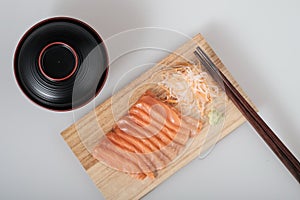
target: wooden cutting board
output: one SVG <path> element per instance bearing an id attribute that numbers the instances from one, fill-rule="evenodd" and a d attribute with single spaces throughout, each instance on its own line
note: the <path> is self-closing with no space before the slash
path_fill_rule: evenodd
<path id="1" fill-rule="evenodd" d="M 164 169 L 159 171 L 157 177 L 153 180 L 148 178 L 144 180 L 137 180 L 126 174 L 112 169 L 95 160 L 83 144 L 82 139 L 86 142 L 97 142 L 95 135 L 102 135 L 108 132 L 114 123 L 112 104 L 119 109 L 118 115 L 123 115 L 123 111 L 127 109 L 123 101 L 128 98 L 128 94 L 135 88 L 147 81 L 153 74 L 163 66 L 169 65 L 182 61 L 187 58 L 193 62 L 197 62 L 193 53 L 197 44 L 206 51 L 216 65 L 220 69 L 242 94 L 247 98 L 241 89 L 214 52 L 202 36 L 198 34 L 190 41 L 186 43 L 178 49 L 124 88 L 112 97 L 97 107 L 91 112 L 62 132 L 61 135 L 77 157 L 88 174 L 102 193 L 106 199 L 139 199 L 149 192 L 177 171 L 194 159 L 199 156 L 200 152 L 207 149 L 223 138 L 243 123 L 245 122 L 245 119 L 230 100 L 226 100 L 226 105 L 225 122 L 220 134 L 214 135 L 207 137 L 203 134 L 199 135 L 188 149 L 180 158 Z M 85 134 L 84 138 L 80 137 L 78 133 Z"/>

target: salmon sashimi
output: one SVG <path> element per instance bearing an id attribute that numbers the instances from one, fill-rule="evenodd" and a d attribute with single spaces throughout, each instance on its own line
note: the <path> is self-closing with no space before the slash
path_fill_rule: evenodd
<path id="1" fill-rule="evenodd" d="M 201 129 L 201 122 L 189 116 L 181 116 L 179 112 L 174 108 L 164 103 L 155 97 L 151 92 L 147 91 L 129 110 L 127 115 L 120 118 L 116 123 L 110 132 L 105 135 L 107 137 L 102 137 L 94 149 L 93 156 L 101 162 L 116 170 L 131 174 L 133 178 L 141 179 L 145 179 L 146 177 L 155 178 L 157 170 L 164 168 L 178 157 L 185 147 L 189 139 L 199 133 Z"/>

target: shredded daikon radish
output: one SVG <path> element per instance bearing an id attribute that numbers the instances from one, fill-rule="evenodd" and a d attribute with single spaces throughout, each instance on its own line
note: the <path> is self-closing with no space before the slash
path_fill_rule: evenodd
<path id="1" fill-rule="evenodd" d="M 212 83 L 208 83 L 208 74 L 205 72 L 197 70 L 199 66 L 194 66 L 188 63 L 181 63 L 172 68 L 162 71 L 161 76 L 162 80 L 158 83 L 167 93 L 165 101 L 174 104 L 178 104 L 184 112 L 184 114 L 188 115 L 197 111 L 199 111 L 200 117 L 203 117 L 205 109 L 205 105 L 210 102 L 211 102 L 213 98 L 217 97 L 219 93 L 219 89 L 217 85 L 212 85 Z"/>

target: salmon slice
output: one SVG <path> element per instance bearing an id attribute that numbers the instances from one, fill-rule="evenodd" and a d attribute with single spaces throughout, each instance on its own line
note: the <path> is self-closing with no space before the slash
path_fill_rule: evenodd
<path id="1" fill-rule="evenodd" d="M 190 133 L 190 137 L 193 137 L 199 134 L 202 128 L 202 124 L 201 121 L 200 121 L 188 116 L 182 116 L 181 120 L 182 118 L 181 128 L 186 130 L 188 129 Z M 190 128 L 193 127 L 192 129 Z"/>
<path id="2" fill-rule="evenodd" d="M 93 156 L 101 162 L 114 169 L 130 174 L 134 178 L 142 180 L 147 177 L 155 179 L 156 171 L 164 168 L 170 163 L 176 159 L 184 149 L 189 139 L 199 133 L 201 128 L 201 123 L 196 119 L 186 116 L 181 116 L 179 112 L 174 108 L 155 98 L 152 93 L 146 92 L 129 110 L 127 115 L 120 118 L 110 132 L 106 134 L 106 137 L 102 137 L 94 149 Z"/>
<path id="3" fill-rule="evenodd" d="M 143 110 L 150 115 L 151 115 L 151 117 L 163 122 L 166 121 L 166 126 L 173 126 L 177 127 L 180 123 L 180 118 L 177 111 L 173 108 L 153 97 L 151 93 L 147 92 L 145 96 L 144 94 L 140 99 L 133 107 L 134 108 L 138 108 L 142 110 Z M 128 112 L 130 113 L 131 108 Z"/>
<path id="4" fill-rule="evenodd" d="M 127 173 L 149 173 L 155 171 L 155 167 L 154 166 L 150 161 L 149 157 L 145 156 L 141 156 L 141 154 L 137 154 L 123 151 L 122 149 L 118 148 L 111 143 L 109 139 L 103 139 L 97 146 L 94 150 L 93 155 L 98 160 L 103 162 L 108 166 L 116 170 L 118 170 Z"/>
<path id="5" fill-rule="evenodd" d="M 200 121 L 188 116 L 183 116 L 179 119 L 181 120 L 178 124 L 172 123 L 166 123 L 163 127 L 162 122 L 162 121 L 166 120 L 154 109 L 150 111 L 145 109 L 145 108 L 140 109 L 136 109 L 134 105 L 129 111 L 129 115 L 132 116 L 136 123 L 142 126 L 148 126 L 146 125 L 152 124 L 156 129 L 151 132 L 158 132 L 157 128 L 158 129 L 163 129 L 160 131 L 170 130 L 174 132 L 167 131 L 167 133 L 177 133 L 179 127 L 182 129 L 186 129 L 183 131 L 191 131 L 191 135 L 194 136 L 201 131 L 202 125 Z M 146 112 L 150 112 L 154 115 L 151 122 L 149 121 L 144 122 L 144 117 Z M 181 144 L 185 145 L 186 141 L 183 139 Z M 198 127 L 195 129 L 191 129 L 190 124 L 192 124 L 192 127 Z M 175 135 L 169 137 L 171 137 L 171 140 L 174 136 Z M 146 116 L 145 118 L 151 118 L 147 116 Z M 166 135 L 169 136 L 169 134 Z M 147 114 L 150 116 L 148 113 Z"/>

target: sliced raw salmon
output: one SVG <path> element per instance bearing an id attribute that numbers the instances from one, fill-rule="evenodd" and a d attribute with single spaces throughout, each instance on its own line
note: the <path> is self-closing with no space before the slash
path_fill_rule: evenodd
<path id="1" fill-rule="evenodd" d="M 157 170 L 164 168 L 175 159 L 177 158 L 184 149 L 189 139 L 199 133 L 201 128 L 201 123 L 196 119 L 186 116 L 181 116 L 179 112 L 174 108 L 164 103 L 158 99 L 150 92 L 146 92 L 129 110 L 127 115 L 120 118 L 110 132 L 106 134 L 106 137 L 101 138 L 94 150 L 93 156 L 101 162 L 112 168 L 129 174 L 138 179 L 143 179 L 147 177 L 154 178 Z"/>

